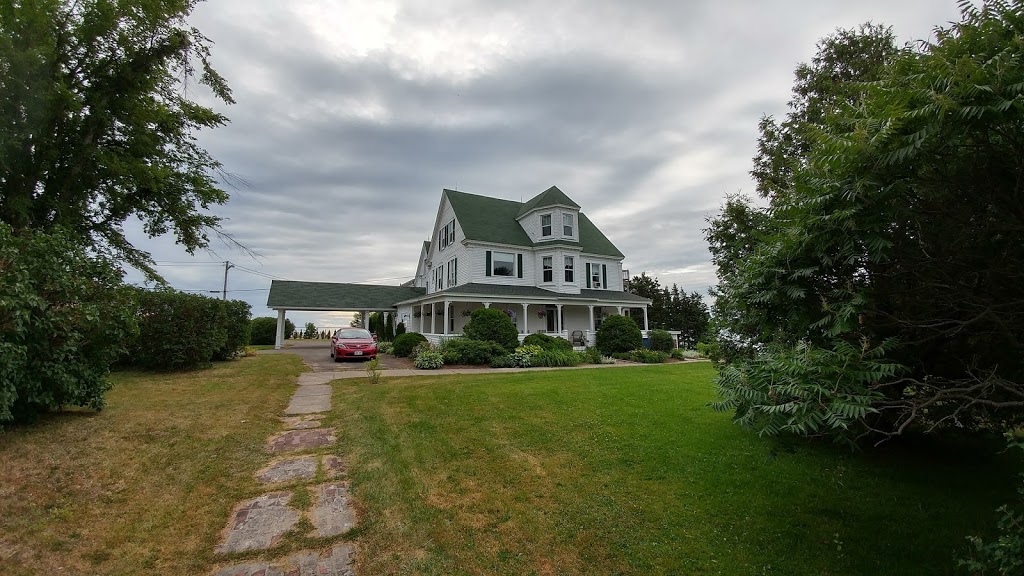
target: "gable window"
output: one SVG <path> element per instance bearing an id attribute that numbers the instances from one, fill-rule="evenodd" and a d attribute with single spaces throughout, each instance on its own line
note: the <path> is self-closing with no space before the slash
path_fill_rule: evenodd
<path id="1" fill-rule="evenodd" d="M 553 282 L 553 257 L 547 256 L 542 258 L 543 274 L 543 282 Z"/>
<path id="2" fill-rule="evenodd" d="M 497 252 L 493 252 L 492 261 L 492 274 L 495 276 L 513 276 L 515 272 L 515 256 L 511 253 Z"/>
<path id="3" fill-rule="evenodd" d="M 563 213 L 563 236 L 568 237 L 572 237 L 574 234 L 574 218 L 573 214 Z"/>
<path id="4" fill-rule="evenodd" d="M 570 283 L 574 283 L 574 257 L 570 256 L 564 256 L 564 276 L 565 282 Z"/>
<path id="5" fill-rule="evenodd" d="M 458 262 L 456 257 L 447 263 L 447 287 L 453 287 L 457 285 L 457 266 Z"/>
<path id="6" fill-rule="evenodd" d="M 439 234 L 439 251 L 443 250 L 447 247 L 455 242 L 455 220 L 453 219 L 447 224 L 446 224 Z"/>
<path id="7" fill-rule="evenodd" d="M 587 269 L 588 273 L 587 280 L 588 288 L 599 289 L 605 288 L 606 280 L 605 265 L 597 263 L 587 263 Z"/>
<path id="8" fill-rule="evenodd" d="M 547 237 L 552 235 L 552 216 L 550 213 L 545 215 L 541 215 L 541 236 Z"/>

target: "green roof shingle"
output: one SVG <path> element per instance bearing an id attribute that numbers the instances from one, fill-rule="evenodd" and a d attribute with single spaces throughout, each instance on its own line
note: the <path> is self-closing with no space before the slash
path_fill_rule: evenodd
<path id="1" fill-rule="evenodd" d="M 559 205 L 563 205 L 573 207 L 579 210 L 580 206 L 573 201 L 556 186 L 553 186 L 523 204 L 517 214 L 517 218 L 522 216 L 537 208 Z"/>
<path id="2" fill-rule="evenodd" d="M 308 309 L 358 311 L 365 310 L 385 310 L 393 308 L 397 302 L 422 296 L 425 292 L 425 288 L 341 283 L 311 282 L 272 280 L 267 306 L 271 308 Z"/>

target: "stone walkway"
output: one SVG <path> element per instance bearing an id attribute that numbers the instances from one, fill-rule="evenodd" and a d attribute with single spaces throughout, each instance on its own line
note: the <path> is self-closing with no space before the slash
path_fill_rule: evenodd
<path id="1" fill-rule="evenodd" d="M 301 535 L 307 538 L 333 538 L 355 527 L 356 517 L 349 495 L 343 462 L 336 455 L 318 453 L 337 442 L 335 429 L 321 427 L 322 416 L 330 410 L 332 388 L 314 373 L 304 373 L 298 377 L 298 387 L 281 419 L 284 430 L 268 438 L 266 446 L 268 454 L 278 456 L 256 473 L 257 481 L 274 490 L 239 503 L 232 512 L 215 552 L 224 555 L 273 549 L 290 531 L 305 530 Z M 222 566 L 213 572 L 214 576 L 354 576 L 355 547 L 348 543 L 340 543 L 318 550 L 303 550 L 276 559 L 251 561 Z M 310 503 L 305 510 L 292 505 L 296 489 L 308 490 Z"/>

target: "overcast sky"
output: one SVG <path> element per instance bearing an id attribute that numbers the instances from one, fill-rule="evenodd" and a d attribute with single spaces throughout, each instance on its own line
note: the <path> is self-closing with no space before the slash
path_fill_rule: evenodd
<path id="1" fill-rule="evenodd" d="M 230 202 L 216 209 L 228 234 L 262 256 L 256 260 L 213 239 L 212 250 L 190 257 L 168 238 L 148 239 L 136 229 L 128 231 L 138 246 L 153 253 L 170 285 L 182 290 L 221 290 L 225 259 L 263 275 L 232 268 L 227 296 L 251 302 L 254 316 L 274 315 L 265 305 L 271 276 L 292 280 L 397 284 L 412 277 L 422 241 L 429 237 L 442 188 L 523 201 L 553 185 L 559 186 L 626 255 L 624 266 L 634 275 L 645 271 L 665 284 L 703 292 L 716 281 L 701 229 L 729 192 L 755 193 L 749 174 L 761 115 L 784 115 L 796 65 L 813 57 L 818 38 L 869 21 L 891 25 L 901 41 L 929 37 L 933 28 L 958 19 L 954 0 L 646 1 L 391 2 L 216 0 L 199 5 L 191 20 L 213 43 L 213 64 L 229 82 L 237 104 L 216 106 L 232 120 L 229 126 L 200 134 L 200 142 L 245 184 L 233 190 Z M 309 320 L 324 328 L 348 324 L 340 313 L 291 313 L 298 326 Z"/>

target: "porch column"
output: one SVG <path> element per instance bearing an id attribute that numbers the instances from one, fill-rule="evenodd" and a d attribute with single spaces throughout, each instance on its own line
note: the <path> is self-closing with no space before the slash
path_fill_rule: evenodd
<path id="1" fill-rule="evenodd" d="M 556 321 L 556 330 L 560 335 L 563 329 L 562 322 L 562 304 L 557 304 Z"/>
<path id="2" fill-rule="evenodd" d="M 482 303 L 484 306 L 484 308 L 489 308 L 491 304 L 490 302 L 482 302 Z"/>
<path id="3" fill-rule="evenodd" d="M 276 329 L 275 342 L 275 349 L 281 349 L 283 345 L 284 335 L 286 309 L 279 309 Z"/>
<path id="4" fill-rule="evenodd" d="M 434 302 L 430 303 L 431 311 L 431 329 L 430 333 L 432 334 L 436 333 L 435 326 L 435 314 L 436 310 L 435 310 Z"/>
<path id="5" fill-rule="evenodd" d="M 644 313 L 644 329 L 645 331 L 649 330 L 649 323 L 647 306 L 645 305 L 643 309 Z"/>
<path id="6" fill-rule="evenodd" d="M 528 327 L 528 303 L 522 303 L 523 313 L 523 321 L 522 334 L 529 334 Z"/>
<path id="7" fill-rule="evenodd" d="M 623 314 L 623 310 L 622 306 L 617 306 L 617 313 L 618 315 L 622 315 Z"/>
<path id="8" fill-rule="evenodd" d="M 419 333 L 423 334 L 424 330 L 424 305 L 421 303 L 419 306 L 420 316 L 419 329 Z"/>
<path id="9" fill-rule="evenodd" d="M 589 313 L 589 330 L 592 334 L 595 330 L 594 313 L 594 305 L 588 305 Z"/>
<path id="10" fill-rule="evenodd" d="M 450 303 L 446 300 L 444 303 L 444 325 L 443 334 L 448 336 L 449 332 L 449 311 Z"/>

